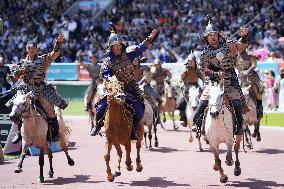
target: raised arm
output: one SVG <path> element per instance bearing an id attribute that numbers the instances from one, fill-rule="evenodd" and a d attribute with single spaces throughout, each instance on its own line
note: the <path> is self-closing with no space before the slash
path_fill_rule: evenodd
<path id="1" fill-rule="evenodd" d="M 132 51 L 128 53 L 128 55 L 131 61 L 132 61 L 136 58 L 142 55 L 143 52 L 148 48 L 149 48 L 152 43 L 154 39 L 157 34 L 158 30 L 156 29 L 154 29 L 148 37 L 141 43 Z"/>
<path id="2" fill-rule="evenodd" d="M 232 56 L 236 56 L 239 53 L 245 52 L 244 51 L 248 46 L 248 28 L 243 27 L 242 29 L 241 27 L 240 34 L 241 38 L 236 42 L 229 43 L 229 46 L 231 53 Z"/>

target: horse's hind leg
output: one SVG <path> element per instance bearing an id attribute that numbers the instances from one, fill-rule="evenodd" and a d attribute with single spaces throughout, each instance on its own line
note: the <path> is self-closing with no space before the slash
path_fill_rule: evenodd
<path id="1" fill-rule="evenodd" d="M 154 132 L 155 138 L 155 142 L 154 146 L 157 147 L 158 147 L 158 143 L 157 132 L 157 125 L 155 122 L 154 127 Z"/>
<path id="2" fill-rule="evenodd" d="M 248 126 L 247 128 L 247 132 L 245 133 L 249 136 L 246 136 L 247 138 L 248 147 L 251 149 L 253 149 L 253 145 L 252 141 L 251 132 Z"/>
<path id="3" fill-rule="evenodd" d="M 121 148 L 119 144 L 118 144 L 116 145 L 115 146 L 115 147 L 117 151 L 118 162 L 117 169 L 115 172 L 115 177 L 122 175 L 121 174 L 121 169 L 120 171 L 121 167 L 121 164 L 122 152 Z"/>
<path id="4" fill-rule="evenodd" d="M 131 152 L 131 143 L 130 141 L 125 145 L 126 155 L 126 159 L 125 163 L 128 171 L 132 171 L 133 169 L 131 158 L 130 154 Z"/>
<path id="5" fill-rule="evenodd" d="M 148 129 L 149 135 L 148 133 L 149 143 L 149 148 L 151 151 L 152 147 L 152 125 L 150 125 L 149 127 L 148 125 Z M 146 142 L 146 139 L 145 140 Z"/>
<path id="6" fill-rule="evenodd" d="M 241 173 L 240 162 L 238 156 L 241 142 L 242 138 L 242 135 L 237 135 L 235 141 L 234 149 L 236 156 L 235 166 L 234 170 L 234 174 L 235 176 L 239 176 Z"/>
<path id="7" fill-rule="evenodd" d="M 145 146 L 146 150 L 148 148 L 147 141 L 147 132 L 144 132 Z"/>
<path id="8" fill-rule="evenodd" d="M 200 137 L 202 136 L 199 136 L 198 139 L 199 151 L 202 152 L 203 152 L 202 143 L 201 145 Z"/>
<path id="9" fill-rule="evenodd" d="M 143 139 L 144 128 L 142 124 L 141 126 L 140 124 L 138 132 L 139 134 L 139 138 L 136 143 L 137 154 L 136 163 L 136 170 L 137 172 L 141 172 L 143 169 L 143 167 L 141 163 L 140 151 L 141 149 L 141 143 Z"/>
<path id="10" fill-rule="evenodd" d="M 106 163 L 107 171 L 106 169 L 107 177 L 107 178 L 109 182 L 113 182 L 115 177 L 112 175 L 110 165 L 110 153 L 112 146 L 107 139 L 105 153 L 104 158 Z"/>
<path id="11" fill-rule="evenodd" d="M 189 127 L 189 142 L 193 142 L 192 132 L 191 127 L 190 125 Z"/>
<path id="12" fill-rule="evenodd" d="M 232 166 L 234 162 L 232 156 L 233 141 L 229 141 L 231 142 L 226 142 L 227 148 L 227 149 L 226 162 L 225 160 L 226 165 L 231 166 Z"/>
<path id="13" fill-rule="evenodd" d="M 38 181 L 42 183 L 43 182 L 44 182 L 43 170 L 44 164 L 44 150 L 42 149 L 40 149 L 39 161 L 40 171 L 40 175 Z"/>
<path id="14" fill-rule="evenodd" d="M 219 171 L 220 177 L 220 181 L 221 183 L 225 183 L 229 180 L 228 179 L 227 175 L 224 174 L 224 171 L 221 165 L 221 161 L 219 157 L 219 151 L 218 146 L 214 147 L 210 146 L 212 147 L 210 147 L 213 154 L 214 154 L 215 162 L 213 169 L 216 171 Z"/>
<path id="15" fill-rule="evenodd" d="M 48 174 L 49 176 L 49 178 L 53 178 L 54 173 L 53 169 L 53 165 L 52 161 L 53 157 L 52 152 L 49 147 L 48 150 L 48 154 L 50 169 Z"/>
<path id="16" fill-rule="evenodd" d="M 260 130 L 259 132 L 260 124 L 260 120 L 258 120 L 257 123 L 254 124 L 254 128 L 255 126 L 254 132 L 252 136 L 255 137 L 257 137 L 256 141 L 257 139 L 257 141 L 261 141 Z"/>
<path id="17" fill-rule="evenodd" d="M 163 122 L 166 122 L 166 114 L 167 113 L 163 112 Z"/>
<path id="18" fill-rule="evenodd" d="M 173 124 L 173 126 L 175 131 L 179 128 L 177 127 L 176 127 L 174 115 L 174 110 L 173 112 L 169 112 L 169 116 L 171 117 Z"/>
<path id="19" fill-rule="evenodd" d="M 16 173 L 21 173 L 22 171 L 22 165 L 25 158 L 27 154 L 28 147 L 24 144 L 22 144 L 23 148 L 22 146 L 22 151 L 20 156 L 20 160 L 19 164 L 18 164 L 16 169 L 13 171 Z"/>

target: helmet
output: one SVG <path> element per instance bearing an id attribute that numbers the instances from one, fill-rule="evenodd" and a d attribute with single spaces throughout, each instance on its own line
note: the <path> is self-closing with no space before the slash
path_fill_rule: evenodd
<path id="1" fill-rule="evenodd" d="M 204 35 L 203 33 L 204 38 L 208 36 L 210 32 L 211 33 L 216 33 L 214 32 L 218 33 L 219 31 L 218 27 L 213 24 L 212 21 L 212 17 L 209 15 L 207 15 L 208 21 L 208 23 L 205 30 Z"/>
<path id="2" fill-rule="evenodd" d="M 196 58 L 192 51 L 191 52 L 185 60 L 184 64 L 186 65 L 188 61 L 190 61 L 195 60 L 196 62 Z"/>
<path id="3" fill-rule="evenodd" d="M 119 34 L 116 34 L 117 31 L 114 25 L 112 24 L 114 23 L 109 23 L 110 27 L 111 33 L 109 37 L 107 46 L 107 50 L 110 54 L 111 50 L 111 47 L 115 44 L 123 44 L 123 43 L 119 36 L 117 35 Z"/>

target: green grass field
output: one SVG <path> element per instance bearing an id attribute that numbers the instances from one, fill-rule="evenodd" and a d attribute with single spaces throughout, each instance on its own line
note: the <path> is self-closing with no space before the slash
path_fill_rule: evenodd
<path id="1" fill-rule="evenodd" d="M 262 120 L 261 121 L 261 125 L 274 126 L 279 126 L 284 127 L 284 113 L 267 113 L 269 114 L 264 114 L 264 116 Z M 69 105 L 64 112 L 65 115 L 75 115 L 73 116 L 87 115 L 87 114 L 84 110 L 85 108 L 82 100 L 72 100 Z M 179 120 L 179 116 L 177 115 L 175 115 L 175 119 L 178 120 Z M 170 117 L 166 116 L 167 119 L 170 119 L 168 118 Z"/>

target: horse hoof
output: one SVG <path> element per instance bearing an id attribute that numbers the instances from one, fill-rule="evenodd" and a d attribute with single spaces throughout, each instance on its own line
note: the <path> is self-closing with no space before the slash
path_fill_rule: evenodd
<path id="1" fill-rule="evenodd" d="M 44 177 L 42 177 L 40 176 L 37 181 L 40 183 L 43 183 L 44 181 Z"/>
<path id="2" fill-rule="evenodd" d="M 132 166 L 127 166 L 127 171 L 132 171 L 133 170 L 133 166 L 131 165 Z"/>
<path id="3" fill-rule="evenodd" d="M 254 139 L 256 137 L 256 133 L 254 133 L 251 135 Z"/>
<path id="4" fill-rule="evenodd" d="M 68 159 L 68 163 L 70 166 L 74 166 L 75 163 L 73 159 L 69 158 L 71 159 Z"/>
<path id="5" fill-rule="evenodd" d="M 158 147 L 158 142 L 155 142 L 154 146 L 157 147 Z"/>
<path id="6" fill-rule="evenodd" d="M 237 176 L 241 175 L 241 168 L 239 167 L 235 167 L 234 171 L 234 175 Z"/>
<path id="7" fill-rule="evenodd" d="M 201 148 L 199 149 L 201 153 L 202 152 L 205 151 Z"/>
<path id="8" fill-rule="evenodd" d="M 116 171 L 115 173 L 115 177 L 121 176 L 121 172 L 120 171 Z"/>
<path id="9" fill-rule="evenodd" d="M 217 165 L 214 165 L 213 168 L 213 170 L 218 171 L 219 169 Z"/>
<path id="10" fill-rule="evenodd" d="M 20 168 L 18 168 L 13 171 L 16 173 L 21 173 L 22 171 L 22 169 Z"/>
<path id="11" fill-rule="evenodd" d="M 227 159 L 225 162 L 227 166 L 231 166 L 235 163 L 234 162 L 232 159 L 230 160 L 227 161 Z"/>
<path id="12" fill-rule="evenodd" d="M 166 121 L 166 119 L 163 119 L 164 124 Z"/>
<path id="13" fill-rule="evenodd" d="M 50 171 L 49 172 L 48 174 L 49 178 L 53 178 L 54 173 Z"/>
<path id="14" fill-rule="evenodd" d="M 259 142 L 260 140 L 261 142 L 261 138 L 260 135 L 258 135 L 256 140 Z"/>
<path id="15" fill-rule="evenodd" d="M 220 182 L 222 183 L 226 183 L 228 180 L 228 178 L 226 174 L 224 178 L 220 178 Z"/>
<path id="16" fill-rule="evenodd" d="M 190 143 L 193 142 L 193 138 L 189 138 L 189 141 Z"/>
<path id="17" fill-rule="evenodd" d="M 113 175 L 109 175 L 108 177 L 107 175 L 107 179 L 109 182 L 113 182 L 115 178 Z"/>
<path id="18" fill-rule="evenodd" d="M 153 150 L 153 147 L 151 145 L 148 149 L 149 151 Z"/>
<path id="19" fill-rule="evenodd" d="M 136 171 L 138 172 L 142 172 L 143 168 L 142 164 L 141 166 L 140 164 L 138 167 L 137 165 Z"/>

